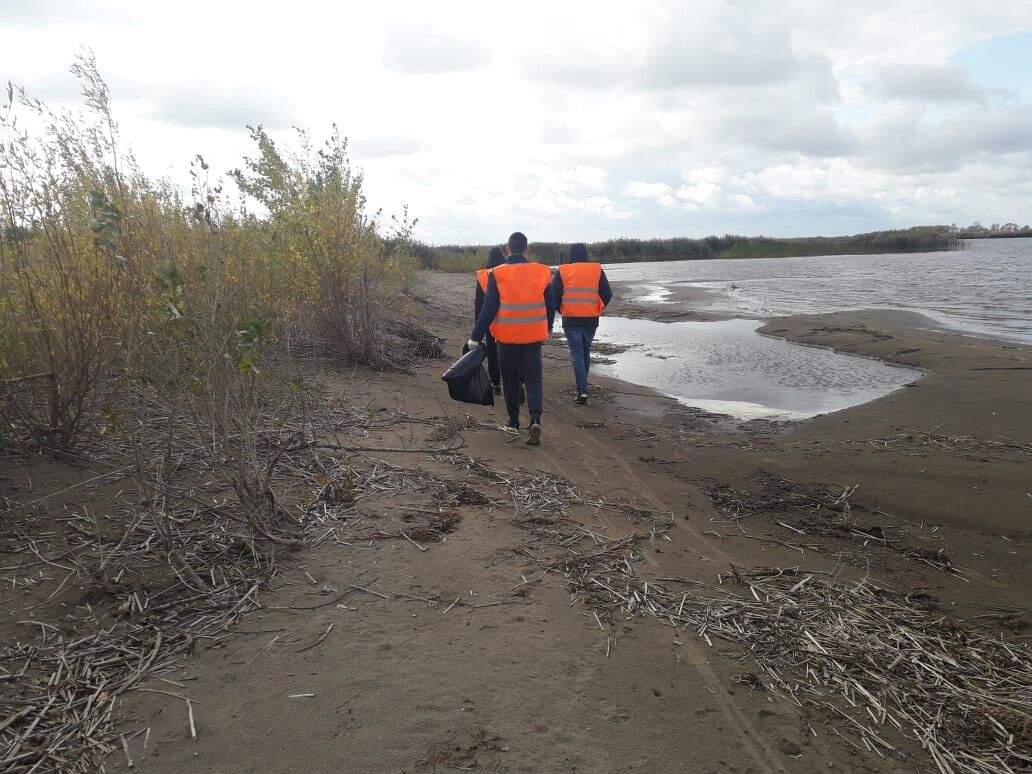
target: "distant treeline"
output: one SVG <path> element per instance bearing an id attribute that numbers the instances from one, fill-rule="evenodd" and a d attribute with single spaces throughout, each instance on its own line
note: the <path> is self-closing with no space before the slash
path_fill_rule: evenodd
<path id="1" fill-rule="evenodd" d="M 955 226 L 922 226 L 901 230 L 881 231 L 842 237 L 787 238 L 751 237 L 735 235 L 711 236 L 701 238 L 637 239 L 621 238 L 588 244 L 589 252 L 593 259 L 605 263 L 732 258 L 780 257 L 855 254 L 928 252 L 960 249 L 962 237 Z M 424 267 L 448 271 L 471 271 L 483 266 L 490 246 L 447 245 L 441 246 L 416 245 L 416 255 Z M 563 262 L 569 244 L 555 242 L 532 242 L 529 251 L 538 261 L 556 265 Z"/>
<path id="2" fill-rule="evenodd" d="M 1032 238 L 1032 226 L 1027 225 L 1021 226 L 1012 222 L 1003 224 L 995 223 L 987 227 L 976 221 L 972 225 L 965 227 L 957 227 L 954 223 L 947 232 L 960 239 L 1005 238 Z"/>

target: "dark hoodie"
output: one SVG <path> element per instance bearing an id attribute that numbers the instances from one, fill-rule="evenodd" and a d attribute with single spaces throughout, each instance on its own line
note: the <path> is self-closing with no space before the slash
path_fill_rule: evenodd
<path id="1" fill-rule="evenodd" d="M 563 327 L 582 327 L 597 328 L 599 319 L 596 315 L 596 317 L 562 317 Z M 587 247 L 581 243 L 571 244 L 569 253 L 570 263 L 586 262 L 588 258 Z M 557 271 L 554 276 L 552 286 L 552 292 L 557 308 L 561 308 L 564 289 L 561 272 Z M 599 281 L 599 295 L 604 305 L 608 306 L 612 298 L 612 292 L 604 270 L 602 270 Z"/>
<path id="2" fill-rule="evenodd" d="M 490 249 L 486 267 L 488 269 L 492 269 L 504 263 L 505 259 L 502 250 L 498 247 L 494 247 Z M 475 293 L 474 310 L 475 308 L 474 321 L 478 318 L 482 309 L 485 297 L 484 292 L 478 281 L 475 281 Z"/>

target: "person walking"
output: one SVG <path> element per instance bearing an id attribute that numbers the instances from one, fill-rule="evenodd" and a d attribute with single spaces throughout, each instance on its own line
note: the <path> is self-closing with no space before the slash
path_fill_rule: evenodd
<path id="1" fill-rule="evenodd" d="M 503 264 L 494 268 L 488 277 L 482 308 L 468 342 L 470 348 L 479 346 L 489 331 L 496 341 L 501 379 L 508 417 L 508 428 L 520 429 L 520 400 L 521 386 L 525 387 L 530 420 L 527 445 L 540 445 L 543 402 L 542 362 L 542 343 L 548 339 L 552 328 L 556 309 L 552 292 L 551 272 L 548 266 L 529 262 L 526 257 L 528 241 L 522 232 L 514 232 L 508 239 L 508 256 Z"/>
<path id="2" fill-rule="evenodd" d="M 613 297 L 608 280 L 600 263 L 589 261 L 586 244 L 576 243 L 569 247 L 569 263 L 561 265 L 552 282 L 552 292 L 560 311 L 564 331 L 568 343 L 576 384 L 576 403 L 584 405 L 588 400 L 588 375 L 590 368 L 590 350 L 599 322 L 599 318 Z"/>
<path id="3" fill-rule="evenodd" d="M 477 281 L 475 290 L 474 309 L 474 323 L 478 319 L 483 306 L 489 278 L 492 270 L 505 262 L 505 258 L 500 247 L 492 247 L 489 252 L 486 267 L 477 271 Z M 485 336 L 486 355 L 489 376 L 495 396 L 501 394 L 501 383 L 496 342 L 489 331 Z"/>

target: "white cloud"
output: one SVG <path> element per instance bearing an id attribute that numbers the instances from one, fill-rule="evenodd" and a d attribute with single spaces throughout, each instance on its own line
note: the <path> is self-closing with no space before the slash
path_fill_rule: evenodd
<path id="1" fill-rule="evenodd" d="M 428 150 L 430 146 L 418 139 L 395 136 L 380 136 L 354 139 L 350 140 L 349 146 L 354 158 L 360 161 L 365 160 L 393 156 L 405 156 L 422 152 Z"/>
<path id="2" fill-rule="evenodd" d="M 562 40 L 545 35 L 546 41 L 522 65 L 533 78 L 577 87 L 608 90 L 616 87 L 630 91 L 638 91 L 761 86 L 799 80 L 809 83 L 811 95 L 822 100 L 834 99 L 837 92 L 829 60 L 822 54 L 798 54 L 792 43 L 790 25 L 776 16 L 746 15 L 724 1 L 704 0 L 700 2 L 673 2 L 643 6 L 637 29 L 606 30 L 612 36 L 601 46 L 593 35 L 575 35 Z"/>
<path id="3" fill-rule="evenodd" d="M 4 26 L 15 27 L 22 26 L 32 28 L 42 24 L 60 26 L 79 25 L 100 20 L 109 25 L 129 24 L 140 18 L 133 8 L 127 8 L 116 1 L 58 0 L 3 0 L 3 14 Z"/>
<path id="4" fill-rule="evenodd" d="M 987 68 L 974 77 L 953 56 L 967 45 L 992 46 L 993 36 L 1032 28 L 1032 6 L 1025 0 L 975 4 L 961 0 L 859 0 L 833 7 L 815 0 L 654 0 L 636 5 L 619 0 L 530 1 L 506 7 L 481 2 L 340 4 L 296 0 L 285 14 L 281 3 L 182 0 L 173 14 L 160 5 L 116 0 L 5 0 L 0 18 L 0 72 L 61 106 L 76 103 L 79 91 L 65 71 L 82 44 L 92 45 L 111 88 L 123 133 L 149 171 L 181 178 L 191 156 L 202 152 L 216 172 L 238 166 L 250 143 L 243 125 L 263 122 L 281 138 L 294 123 L 320 137 L 335 121 L 349 138 L 373 207 L 397 213 L 406 202 L 431 241 L 498 241 L 516 227 L 539 239 L 722 233 L 828 233 L 927 222 L 1027 220 L 1032 158 L 1032 106 L 1019 95 L 1032 93 L 1032 72 L 1011 68 L 1006 95 Z"/>
<path id="5" fill-rule="evenodd" d="M 1009 165 L 1011 155 L 1032 151 L 1032 105 L 963 111 L 935 120 L 929 119 L 924 108 L 911 105 L 889 108 L 864 131 L 862 156 L 868 166 L 891 170 L 951 171 L 977 160 Z"/>
<path id="6" fill-rule="evenodd" d="M 445 73 L 477 69 L 490 63 L 491 57 L 489 49 L 478 43 L 455 36 L 427 24 L 402 23 L 390 28 L 387 33 L 384 63 L 390 69 L 413 74 Z"/>
<path id="7" fill-rule="evenodd" d="M 263 94 L 216 83 L 184 83 L 156 84 L 122 89 L 121 93 L 140 100 L 147 106 L 142 110 L 147 118 L 174 126 L 193 128 L 214 128 L 239 130 L 248 125 L 261 124 L 270 129 L 288 128 L 294 123 L 293 112 L 289 101 L 283 97 L 278 98 L 267 92 Z"/>
<path id="8" fill-rule="evenodd" d="M 686 209 L 698 212 L 747 213 L 756 213 L 764 209 L 756 201 L 747 187 L 728 170 L 714 167 L 707 167 L 686 173 L 684 183 L 675 192 L 677 199 L 683 202 Z"/>
<path id="9" fill-rule="evenodd" d="M 779 108 L 773 104 L 734 108 L 716 115 L 710 133 L 712 139 L 724 142 L 735 141 L 743 145 L 778 152 L 788 152 L 814 157 L 832 157 L 852 154 L 855 146 L 851 131 L 841 126 L 834 112 L 827 109 L 791 106 Z"/>
<path id="10" fill-rule="evenodd" d="M 542 143 L 549 144 L 566 145 L 576 143 L 582 137 L 576 128 L 562 121 L 554 120 L 546 120 L 543 124 L 540 131 L 540 138 Z"/>
<path id="11" fill-rule="evenodd" d="M 875 96 L 887 99 L 903 99 L 936 102 L 973 102 L 985 105 L 988 100 L 989 90 L 974 83 L 967 72 L 958 66 L 901 64 L 886 64 L 878 67 L 867 84 L 868 91 Z"/>
<path id="12" fill-rule="evenodd" d="M 674 195 L 674 190 L 670 185 L 660 182 L 649 183 L 642 181 L 631 181 L 624 187 L 623 196 L 633 199 L 650 200 L 667 209 L 671 209 L 677 206 L 677 200 Z"/>

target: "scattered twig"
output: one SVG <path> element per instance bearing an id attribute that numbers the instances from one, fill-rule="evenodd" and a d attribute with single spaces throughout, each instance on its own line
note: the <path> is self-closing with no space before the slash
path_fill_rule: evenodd
<path id="1" fill-rule="evenodd" d="M 301 653 L 313 649 L 322 643 L 330 633 L 334 627 L 335 623 L 330 623 L 328 627 L 316 641 L 307 646 L 294 651 L 296 653 Z"/>

